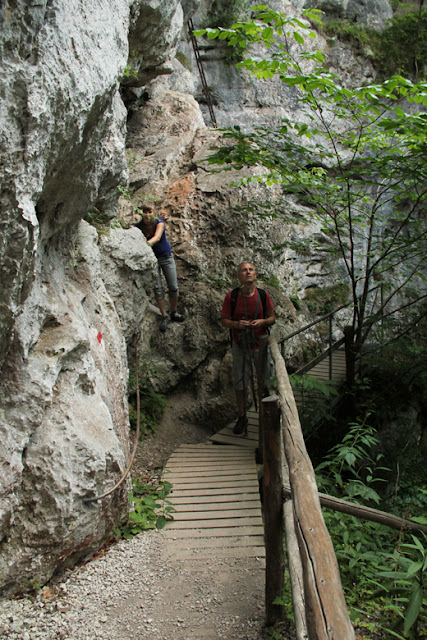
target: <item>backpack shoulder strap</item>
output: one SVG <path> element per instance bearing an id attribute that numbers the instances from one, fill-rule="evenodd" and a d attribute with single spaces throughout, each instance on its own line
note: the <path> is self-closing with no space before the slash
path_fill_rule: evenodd
<path id="1" fill-rule="evenodd" d="M 239 291 L 239 286 L 231 291 L 231 306 L 230 319 L 232 319 L 236 305 Z M 232 330 L 230 329 L 229 331 L 230 345 L 232 345 Z"/>
<path id="2" fill-rule="evenodd" d="M 257 289 L 261 300 L 263 311 L 263 315 L 265 318 L 266 300 L 266 293 L 264 289 L 258 288 Z"/>
<path id="3" fill-rule="evenodd" d="M 265 319 L 266 315 L 265 311 L 266 309 L 266 292 L 264 289 L 258 288 L 257 287 L 259 295 L 259 296 L 261 300 L 263 312 L 263 316 Z M 270 331 L 270 327 L 267 327 L 267 332 L 269 335 Z"/>
<path id="4" fill-rule="evenodd" d="M 230 316 L 232 319 L 236 305 L 239 292 L 239 286 L 231 291 L 231 312 Z"/>

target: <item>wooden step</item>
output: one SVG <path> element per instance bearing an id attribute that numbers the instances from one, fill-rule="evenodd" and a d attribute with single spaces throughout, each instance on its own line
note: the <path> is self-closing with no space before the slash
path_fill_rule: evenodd
<path id="1" fill-rule="evenodd" d="M 172 454 L 167 463 L 163 478 L 172 484 L 172 492 L 168 497 L 168 502 L 174 506 L 173 520 L 168 522 L 163 532 L 170 557 L 181 560 L 210 559 L 219 563 L 227 559 L 264 558 L 263 523 L 259 492 L 259 484 L 254 452 L 254 444 L 242 446 L 237 437 L 238 443 L 216 445 L 211 442 L 201 445 L 182 445 Z M 257 421 L 257 414 L 251 414 L 251 420 Z M 251 427 L 251 431 L 257 432 L 257 427 Z"/>

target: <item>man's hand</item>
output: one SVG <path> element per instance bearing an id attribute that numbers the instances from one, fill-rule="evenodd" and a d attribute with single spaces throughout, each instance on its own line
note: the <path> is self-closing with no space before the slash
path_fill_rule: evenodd
<path id="1" fill-rule="evenodd" d="M 253 321 L 251 321 L 240 319 L 242 320 L 236 321 L 235 326 L 236 329 L 241 330 L 253 326 Z"/>
<path id="2" fill-rule="evenodd" d="M 259 328 L 263 327 L 268 326 L 268 325 L 265 320 L 266 319 L 260 318 L 262 319 L 255 319 L 248 323 L 252 328 Z"/>

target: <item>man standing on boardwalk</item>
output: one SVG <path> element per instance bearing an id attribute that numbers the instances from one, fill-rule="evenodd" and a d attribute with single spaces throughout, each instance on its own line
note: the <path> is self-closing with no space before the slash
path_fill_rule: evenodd
<path id="1" fill-rule="evenodd" d="M 270 326 L 275 323 L 275 316 L 273 303 L 268 293 L 256 287 L 255 282 L 257 277 L 253 263 L 243 261 L 238 268 L 237 277 L 241 286 L 228 292 L 225 297 L 221 312 L 221 324 L 226 328 L 230 329 L 232 338 L 232 375 L 239 415 L 238 419 L 232 432 L 238 435 L 247 434 L 248 421 L 246 416 L 247 392 L 251 375 L 257 367 L 259 354 L 259 341 L 261 336 L 267 334 Z"/>

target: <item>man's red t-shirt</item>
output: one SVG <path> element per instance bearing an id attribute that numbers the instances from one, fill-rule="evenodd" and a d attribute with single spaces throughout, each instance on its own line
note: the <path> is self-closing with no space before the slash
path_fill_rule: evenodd
<path id="1" fill-rule="evenodd" d="M 238 321 L 242 319 L 251 320 L 255 319 L 257 301 L 259 294 L 256 288 L 253 295 L 248 297 L 243 298 L 241 291 L 239 291 L 236 302 L 233 315 L 230 319 Z M 257 318 L 267 317 L 273 311 L 274 305 L 268 293 L 266 291 L 266 299 L 264 313 L 261 298 L 259 300 Z M 221 317 L 230 318 L 231 314 L 231 291 L 229 291 L 225 297 L 221 311 Z M 259 337 L 268 333 L 266 327 L 258 327 L 254 329 L 256 339 L 256 343 L 253 348 L 259 348 Z M 240 330 L 232 329 L 232 341 L 238 344 L 237 336 Z M 246 304 L 246 313 L 245 311 Z"/>

